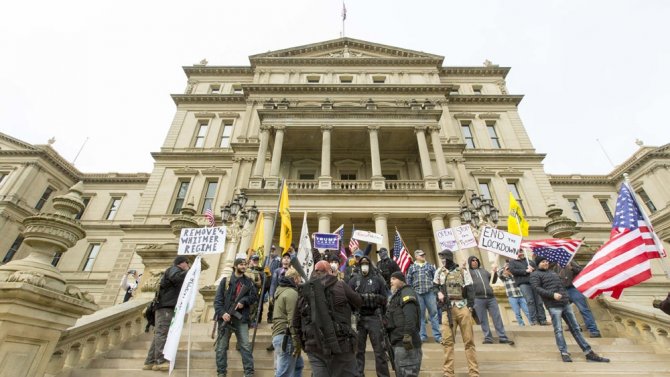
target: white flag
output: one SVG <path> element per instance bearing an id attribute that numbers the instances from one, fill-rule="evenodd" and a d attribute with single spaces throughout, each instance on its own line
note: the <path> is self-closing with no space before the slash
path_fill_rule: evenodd
<path id="1" fill-rule="evenodd" d="M 305 212 L 303 222 L 300 238 L 297 255 L 298 260 L 302 266 L 303 269 L 307 277 L 309 278 L 314 268 L 314 262 L 313 260 L 311 243 L 307 225 L 307 212 Z"/>
<path id="2" fill-rule="evenodd" d="M 171 374 L 174 368 L 178 348 L 181 334 L 183 327 L 185 314 L 191 311 L 195 305 L 195 300 L 198 293 L 198 283 L 201 270 L 201 255 L 198 255 L 195 259 L 192 266 L 187 273 L 180 291 L 178 301 L 174 311 L 174 315 L 168 333 L 163 352 L 165 359 L 170 361 L 169 373 Z"/>

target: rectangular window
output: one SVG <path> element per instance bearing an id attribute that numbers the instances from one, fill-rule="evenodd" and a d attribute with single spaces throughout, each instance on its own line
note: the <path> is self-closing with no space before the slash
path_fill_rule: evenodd
<path id="1" fill-rule="evenodd" d="M 206 184 L 206 189 L 204 197 L 203 205 L 201 209 L 201 213 L 203 213 L 208 209 L 214 209 L 213 207 L 214 201 L 216 194 L 217 189 L 218 181 L 208 181 Z"/>
<path id="2" fill-rule="evenodd" d="M 315 84 L 320 82 L 320 76 L 318 75 L 309 75 L 306 77 L 307 83 L 310 83 Z"/>
<path id="3" fill-rule="evenodd" d="M 24 237 L 19 235 L 15 240 L 7 252 L 2 262 L 4 264 L 10 262 L 13 258 L 16 253 L 19 249 L 22 243 L 24 238 L 22 238 Z"/>
<path id="4" fill-rule="evenodd" d="M 202 123 L 198 124 L 198 129 L 196 137 L 194 143 L 194 147 L 198 148 L 202 148 L 204 146 L 206 134 L 207 134 L 208 127 L 208 123 Z"/>
<path id="5" fill-rule="evenodd" d="M 356 180 L 356 173 L 350 172 L 346 173 L 341 173 L 340 176 L 340 180 Z"/>
<path id="6" fill-rule="evenodd" d="M 495 125 L 493 124 L 487 124 L 487 128 L 488 132 L 491 142 L 492 147 L 495 149 L 500 149 L 501 147 L 500 141 L 495 129 Z"/>
<path id="7" fill-rule="evenodd" d="M 97 243 L 93 243 L 89 245 L 89 246 L 86 259 L 83 266 L 82 271 L 92 271 L 93 266 L 96 258 L 100 250 L 101 246 L 101 245 Z"/>
<path id="8" fill-rule="evenodd" d="M 236 84 L 232 86 L 233 94 L 243 94 L 243 89 L 241 85 L 240 84 Z"/>
<path id="9" fill-rule="evenodd" d="M 315 178 L 315 173 L 313 172 L 299 172 L 298 178 L 300 179 L 298 180 L 314 180 Z"/>
<path id="10" fill-rule="evenodd" d="M 600 199 L 599 201 L 602 208 L 606 216 L 611 223 L 613 220 L 613 215 L 610 208 L 608 204 L 608 200 L 606 199 Z"/>
<path id="11" fill-rule="evenodd" d="M 653 213 L 657 211 L 657 209 L 646 192 L 642 189 L 641 189 L 637 192 L 640 197 L 645 205 L 648 209 L 650 213 Z"/>
<path id="12" fill-rule="evenodd" d="M 473 93 L 476 95 L 481 95 L 482 93 L 482 86 L 479 85 L 475 85 L 471 88 L 473 88 Z"/>
<path id="13" fill-rule="evenodd" d="M 112 220 L 114 219 L 119 208 L 120 207 L 121 199 L 120 197 L 112 197 L 110 206 L 106 216 L 106 220 Z"/>
<path id="14" fill-rule="evenodd" d="M 522 208 L 523 215 L 526 216 L 526 213 L 524 205 L 519 192 L 518 187 L 516 182 L 508 182 L 508 189 L 512 194 Z"/>
<path id="15" fill-rule="evenodd" d="M 35 209 L 40 210 L 42 209 L 44 205 L 47 201 L 52 193 L 53 193 L 54 189 L 50 187 L 47 187 L 47 188 L 44 192 L 41 197 L 38 201 L 35 207 Z"/>
<path id="16" fill-rule="evenodd" d="M 56 252 L 54 255 L 53 260 L 52 258 L 51 264 L 52 266 L 57 267 L 58 264 L 63 254 L 62 252 Z"/>
<path id="17" fill-rule="evenodd" d="M 468 123 L 464 123 L 460 125 L 462 126 L 461 127 L 464 139 L 466 145 L 466 149 L 474 149 L 475 147 L 474 139 L 471 131 L 470 124 Z"/>
<path id="18" fill-rule="evenodd" d="M 76 215 L 75 219 L 80 220 L 82 217 L 91 199 L 91 197 L 85 197 L 83 198 L 84 208 Z"/>
<path id="19" fill-rule="evenodd" d="M 492 198 L 488 182 L 479 182 L 479 188 L 480 194 L 483 199 L 491 199 L 492 201 Z"/>
<path id="20" fill-rule="evenodd" d="M 349 75 L 341 75 L 340 77 L 339 75 L 340 83 L 346 84 L 350 84 L 353 83 L 353 76 Z"/>
<path id="21" fill-rule="evenodd" d="M 577 199 L 568 199 L 568 201 L 573 213 L 575 221 L 579 222 L 583 222 L 584 221 L 577 203 Z"/>
<path id="22" fill-rule="evenodd" d="M 183 207 L 187 192 L 189 187 L 190 181 L 180 181 L 178 184 L 178 189 L 173 208 L 172 214 L 179 214 L 182 207 Z"/>
<path id="23" fill-rule="evenodd" d="M 382 174 L 386 181 L 387 180 L 398 180 L 398 174 Z"/>
<path id="24" fill-rule="evenodd" d="M 374 75 L 376 76 L 372 76 L 372 80 L 374 84 L 381 84 L 385 83 L 386 79 L 386 76 L 380 75 Z"/>
<path id="25" fill-rule="evenodd" d="M 232 132 L 233 128 L 233 123 L 229 121 L 224 121 L 223 126 L 220 143 L 220 148 L 229 148 L 231 145 Z"/>
<path id="26" fill-rule="evenodd" d="M 210 94 L 220 94 L 221 92 L 221 86 L 219 85 L 211 85 L 210 88 Z"/>

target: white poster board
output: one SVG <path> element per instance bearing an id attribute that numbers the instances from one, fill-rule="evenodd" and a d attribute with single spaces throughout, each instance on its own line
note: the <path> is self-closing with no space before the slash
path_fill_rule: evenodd
<path id="1" fill-rule="evenodd" d="M 224 252 L 226 236 L 226 227 L 220 227 L 190 228 L 182 228 L 179 238 L 178 255 L 216 254 Z"/>
<path id="2" fill-rule="evenodd" d="M 458 250 L 459 248 L 453 228 L 445 228 L 435 232 L 435 236 L 440 246 L 440 251 L 448 250 L 453 252 Z"/>
<path id="3" fill-rule="evenodd" d="M 453 228 L 458 243 L 460 248 L 463 249 L 477 247 L 477 241 L 475 236 L 470 225 L 462 225 L 457 227 Z"/>
<path id="4" fill-rule="evenodd" d="M 520 248 L 522 237 L 520 236 L 487 226 L 483 228 L 480 235 L 479 244 L 480 248 L 503 256 L 503 257 L 511 259 L 517 259 L 517 252 Z"/>
<path id="5" fill-rule="evenodd" d="M 370 243 L 379 244 L 381 244 L 383 240 L 383 235 L 374 233 L 372 232 L 361 230 L 355 230 L 353 234 L 352 238 Z"/>

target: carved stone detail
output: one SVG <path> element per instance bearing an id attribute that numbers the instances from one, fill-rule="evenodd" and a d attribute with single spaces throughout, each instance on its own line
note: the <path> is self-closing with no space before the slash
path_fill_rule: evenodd
<path id="1" fill-rule="evenodd" d="M 7 282 L 21 282 L 33 285 L 39 287 L 44 287 L 46 284 L 46 280 L 44 274 L 34 271 L 16 271 L 11 275 L 7 278 Z"/>
<path id="2" fill-rule="evenodd" d="M 72 297 L 76 298 L 76 299 L 95 304 L 95 300 L 93 296 L 88 292 L 87 291 L 83 291 L 79 288 L 75 286 L 71 285 L 67 285 L 65 290 L 65 294 Z"/>

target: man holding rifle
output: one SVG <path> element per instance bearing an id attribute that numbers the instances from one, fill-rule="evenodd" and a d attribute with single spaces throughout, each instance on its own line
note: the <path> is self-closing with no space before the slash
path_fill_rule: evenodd
<path id="1" fill-rule="evenodd" d="M 229 283 L 227 278 L 221 279 L 214 302 L 215 317 L 218 322 L 218 336 L 216 342 L 217 377 L 226 377 L 227 371 L 227 353 L 231 334 L 234 332 L 240 347 L 245 377 L 249 377 L 254 375 L 253 357 L 249 340 L 250 307 L 257 299 L 257 293 L 253 282 L 245 274 L 247 265 L 245 259 L 239 258 L 234 261 L 233 271 Z"/>

